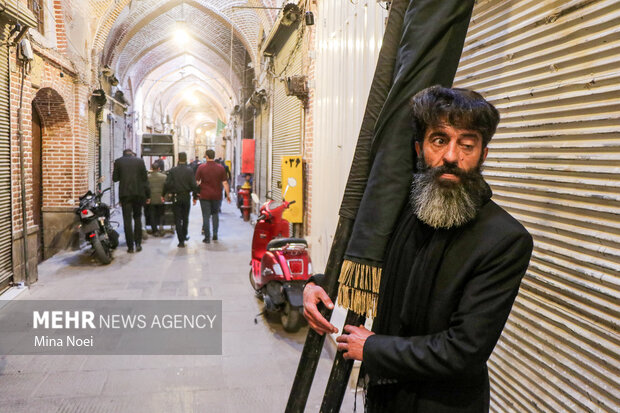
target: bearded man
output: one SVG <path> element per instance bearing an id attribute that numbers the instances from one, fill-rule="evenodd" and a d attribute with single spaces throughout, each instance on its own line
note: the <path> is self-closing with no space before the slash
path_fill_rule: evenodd
<path id="1" fill-rule="evenodd" d="M 411 101 L 416 137 L 415 147 L 418 163 L 413 179 L 410 200 L 402 212 L 387 249 L 380 286 L 377 312 L 371 332 L 362 326 L 345 325 L 343 334 L 337 338 L 339 352 L 344 351 L 344 358 L 363 361 L 362 369 L 366 382 L 366 407 L 369 412 L 487 412 L 489 408 L 489 381 L 486 363 L 503 329 L 531 256 L 532 238 L 521 224 L 490 199 L 492 194 L 480 172 L 488 151 L 487 146 L 500 120 L 498 111 L 478 93 L 463 89 L 451 89 L 435 86 L 417 93 Z M 311 327 L 321 334 L 338 332 L 336 328 L 320 315 L 316 307 L 319 302 L 334 308 L 324 289 L 310 281 L 304 291 L 304 313 Z"/>

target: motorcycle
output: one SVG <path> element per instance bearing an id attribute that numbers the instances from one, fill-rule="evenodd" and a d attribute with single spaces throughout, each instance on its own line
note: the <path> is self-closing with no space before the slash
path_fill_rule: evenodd
<path id="1" fill-rule="evenodd" d="M 93 194 L 90 190 L 79 198 L 79 207 L 74 211 L 80 219 L 80 223 L 78 227 L 84 235 L 86 241 L 90 243 L 98 260 L 105 265 L 109 264 L 112 260 L 112 250 L 117 248 L 119 241 L 119 235 L 117 231 L 112 228 L 110 221 L 110 209 L 108 205 L 101 201 L 103 194 L 111 188 L 108 188 L 103 191 L 98 191 Z"/>
<path id="2" fill-rule="evenodd" d="M 283 212 L 296 201 L 287 202 L 284 198 L 279 206 L 275 206 L 274 201 L 268 201 L 260 207 L 260 214 L 255 225 L 252 243 L 251 257 L 250 282 L 257 295 L 263 299 L 267 311 L 280 313 L 281 322 L 287 332 L 296 332 L 303 322 L 303 287 L 312 274 L 311 262 L 307 249 L 307 242 L 301 238 L 290 238 L 289 222 L 282 217 Z M 288 185 L 293 187 L 296 183 L 292 177 Z M 257 195 L 252 193 L 253 200 L 259 204 Z M 288 189 L 287 185 L 284 195 Z"/>

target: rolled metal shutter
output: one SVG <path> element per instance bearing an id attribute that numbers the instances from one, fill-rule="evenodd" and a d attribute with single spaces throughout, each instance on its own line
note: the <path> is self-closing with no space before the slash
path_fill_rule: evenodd
<path id="1" fill-rule="evenodd" d="M 6 45 L 1 45 L 0 48 L 0 291 L 7 287 L 13 276 L 12 253 L 12 234 L 11 195 L 11 159 L 9 101 L 9 72 L 8 51 Z M 9 29 L 3 22 L 0 27 L 2 28 L 3 34 L 2 38 L 6 40 Z"/>
<path id="2" fill-rule="evenodd" d="M 303 105 L 297 97 L 287 96 L 284 83 L 278 79 L 274 79 L 273 116 L 272 161 L 272 196 L 274 200 L 281 200 L 283 187 L 279 189 L 277 183 L 281 181 L 281 157 L 285 155 L 297 155 L 302 154 L 302 127 Z M 297 31 L 291 35 L 284 47 L 279 51 L 274 63 L 276 73 L 281 74 L 281 79 L 297 74 L 301 74 L 302 59 L 301 46 L 302 41 L 301 32 Z"/>
<path id="3" fill-rule="evenodd" d="M 12 199 L 11 188 L 11 154 L 10 109 L 17 110 L 10 107 L 9 80 L 10 73 L 9 56 L 7 46 L 3 43 L 0 47 L 0 291 L 6 288 L 12 280 L 13 276 L 12 247 L 12 210 L 11 203 Z M 27 6 L 16 0 L 7 0 L 3 2 L 0 18 L 0 26 L 3 41 L 7 40 L 10 29 L 10 25 L 17 21 L 28 27 L 36 27 L 37 22 L 32 13 Z"/>
<path id="4" fill-rule="evenodd" d="M 489 362 L 491 381 L 491 409 L 495 412 L 620 412 L 620 337 L 618 333 L 620 312 L 620 2 L 613 0 L 586 1 L 490 0 L 476 3 L 455 85 L 479 91 L 500 109 L 502 121 L 491 143 L 484 174 L 494 193 L 493 199 L 524 224 L 536 240 L 533 257 L 505 330 Z"/>
<path id="5" fill-rule="evenodd" d="M 269 160 L 268 157 L 269 153 L 268 146 L 268 138 L 270 131 L 269 125 L 270 123 L 270 109 L 268 105 L 263 105 L 259 116 L 255 118 L 258 122 L 255 122 L 255 129 L 258 134 L 255 138 L 257 139 L 256 152 L 257 163 L 256 168 L 258 175 L 255 179 L 255 186 L 260 197 L 265 197 L 266 193 L 268 190 L 268 164 Z"/>

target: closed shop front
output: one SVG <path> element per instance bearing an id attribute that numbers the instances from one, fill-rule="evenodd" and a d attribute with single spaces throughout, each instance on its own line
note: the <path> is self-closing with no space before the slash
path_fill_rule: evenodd
<path id="1" fill-rule="evenodd" d="M 273 80 L 273 95 L 272 99 L 273 107 L 271 153 L 271 187 L 273 199 L 280 200 L 286 185 L 281 182 L 281 157 L 285 155 L 299 155 L 303 153 L 303 104 L 296 96 L 287 96 L 285 82 L 288 77 L 301 74 L 303 32 L 298 30 L 292 33 L 284 45 L 277 53 L 274 60 L 274 70 L 277 76 Z"/>
<path id="2" fill-rule="evenodd" d="M 494 192 L 493 198 L 527 227 L 536 242 L 533 257 L 504 333 L 489 363 L 491 378 L 491 407 L 494 412 L 611 412 L 620 410 L 620 389 L 617 382 L 620 369 L 620 338 L 618 334 L 620 309 L 620 70 L 620 2 L 613 0 L 587 1 L 492 0 L 477 2 L 454 85 L 478 90 L 500 110 L 502 118 L 498 132 L 491 142 L 484 173 Z"/>
<path id="3" fill-rule="evenodd" d="M 0 46 L 0 152 L 0 291 L 4 290 L 12 279 L 13 274 L 12 255 L 12 251 L 11 247 L 12 241 L 11 191 L 10 144 L 9 117 L 9 72 L 8 51 L 6 46 Z M 9 27 L 4 20 L 0 20 L 0 30 L 2 30 L 2 38 L 5 38 L 9 31 Z"/>
<path id="4" fill-rule="evenodd" d="M 9 48 L 4 43 L 0 47 L 0 292 L 9 286 L 13 278 L 13 246 L 11 199 L 11 148 L 10 111 L 16 112 L 16 108 L 10 106 L 10 96 L 9 92 L 10 78 Z M 35 26 L 36 22 L 30 12 L 22 5 L 17 9 L 17 0 L 9 0 L 4 2 L 0 16 L 0 29 L 3 41 L 6 41 L 12 27 L 18 19 L 22 25 Z M 15 54 L 15 47 L 11 47 L 10 52 Z"/>

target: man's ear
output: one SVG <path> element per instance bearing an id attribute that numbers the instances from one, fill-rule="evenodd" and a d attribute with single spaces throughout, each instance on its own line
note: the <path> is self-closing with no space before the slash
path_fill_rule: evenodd
<path id="1" fill-rule="evenodd" d="M 482 160 L 482 164 L 485 161 L 488 153 L 488 147 L 485 147 L 483 151 Z"/>
<path id="2" fill-rule="evenodd" d="M 415 141 L 415 147 L 416 153 L 419 158 L 421 151 L 420 145 L 418 141 Z M 486 153 L 485 156 L 486 158 Z"/>

